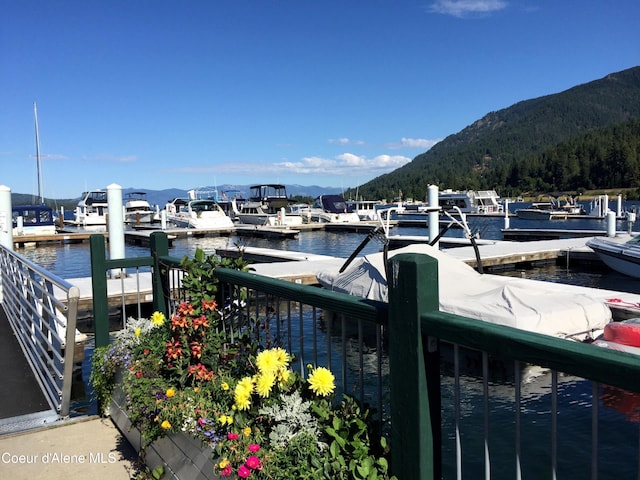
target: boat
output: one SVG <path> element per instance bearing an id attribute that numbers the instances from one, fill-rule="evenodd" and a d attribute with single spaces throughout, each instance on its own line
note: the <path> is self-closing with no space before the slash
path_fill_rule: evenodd
<path id="1" fill-rule="evenodd" d="M 342 196 L 338 195 L 322 195 L 317 197 L 311 207 L 308 208 L 306 212 L 302 213 L 309 222 L 324 223 L 351 223 L 360 222 L 360 218 L 357 213 L 353 211 Z"/>
<path id="2" fill-rule="evenodd" d="M 530 220 L 544 220 L 563 219 L 567 219 L 570 213 L 565 209 L 559 208 L 554 202 L 550 201 L 551 202 L 533 202 L 530 207 L 516 210 L 516 214 L 518 218 Z"/>
<path id="3" fill-rule="evenodd" d="M 285 186 L 281 184 L 259 184 L 250 186 L 250 194 L 249 198 L 241 203 L 234 199 L 232 201 L 232 206 L 235 217 L 244 224 L 275 226 L 285 226 L 289 227 L 302 225 L 303 221 L 302 215 L 288 212 L 289 199 L 288 199 Z"/>
<path id="4" fill-rule="evenodd" d="M 134 191 L 127 194 L 125 198 L 124 211 L 124 222 L 130 224 L 153 223 L 156 212 L 152 208 L 146 198 L 146 192 L 140 191 Z"/>
<path id="5" fill-rule="evenodd" d="M 386 204 L 378 200 L 367 200 L 361 199 L 359 200 L 347 200 L 347 204 L 350 209 L 358 214 L 361 221 L 377 221 L 379 217 L 378 211 L 386 206 Z"/>
<path id="6" fill-rule="evenodd" d="M 55 218 L 52 208 L 42 204 L 38 205 L 17 205 L 12 207 L 12 214 L 13 236 L 46 235 L 52 235 L 56 234 Z"/>
<path id="7" fill-rule="evenodd" d="M 484 321 L 557 337 L 579 341 L 592 340 L 598 337 L 604 328 L 612 319 L 612 312 L 605 302 L 578 291 L 573 291 L 566 285 L 560 290 L 554 283 L 479 273 L 467 264 L 448 255 L 437 248 L 426 244 L 415 244 L 403 248 L 359 257 L 345 268 L 334 267 L 318 272 L 317 279 L 321 286 L 328 290 L 341 292 L 371 300 L 387 302 L 387 277 L 385 271 L 386 259 L 402 253 L 426 254 L 438 260 L 438 281 L 440 310 Z"/>
<path id="8" fill-rule="evenodd" d="M 167 220 L 176 226 L 182 228 L 205 229 L 226 229 L 233 228 L 234 224 L 232 220 L 214 200 L 208 199 L 188 199 L 176 198 L 166 204 L 165 208 Z"/>
<path id="9" fill-rule="evenodd" d="M 12 206 L 12 229 L 13 236 L 38 235 L 51 235 L 56 234 L 55 219 L 54 213 L 52 208 L 45 205 L 42 190 L 41 160 L 40 155 L 39 134 L 36 102 L 34 102 L 35 137 L 36 141 L 36 154 L 39 204 L 32 204 Z"/>
<path id="10" fill-rule="evenodd" d="M 74 221 L 75 225 L 84 227 L 107 226 L 108 203 L 107 192 L 103 190 L 84 191 L 74 211 Z"/>
<path id="11" fill-rule="evenodd" d="M 613 270 L 622 274 L 640 279 L 640 236 L 627 234 L 620 234 L 613 237 L 595 237 L 587 241 L 586 245 L 592 249 L 598 256 L 603 263 Z"/>
<path id="12" fill-rule="evenodd" d="M 452 212 L 457 211 L 456 206 L 463 214 L 480 215 L 485 215 L 489 214 L 500 215 L 504 213 L 504 206 L 500 202 L 500 198 L 495 190 L 485 190 L 475 191 L 471 190 L 463 191 L 456 191 L 449 189 L 438 192 L 438 202 L 443 212 Z"/>

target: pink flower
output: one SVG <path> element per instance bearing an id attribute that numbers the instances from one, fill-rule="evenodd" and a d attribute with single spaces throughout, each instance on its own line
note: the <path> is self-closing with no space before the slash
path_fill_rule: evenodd
<path id="1" fill-rule="evenodd" d="M 236 433 L 228 433 L 227 438 L 230 440 L 237 440 L 239 437 L 240 436 Z"/>
<path id="2" fill-rule="evenodd" d="M 257 444 L 249 444 L 248 446 L 248 450 L 253 453 L 255 453 L 259 451 L 261 447 Z"/>
<path id="3" fill-rule="evenodd" d="M 260 460 L 258 457 L 254 456 L 249 456 L 246 461 L 246 466 L 250 468 L 251 469 L 255 469 L 259 468 L 260 464 Z"/>
<path id="4" fill-rule="evenodd" d="M 244 465 L 243 465 L 238 468 L 238 476 L 242 478 L 247 478 L 250 476 L 251 472 L 251 470 Z"/>
<path id="5" fill-rule="evenodd" d="M 232 469 L 231 465 L 227 465 L 221 472 L 221 475 L 224 476 L 230 476 L 232 473 Z"/>

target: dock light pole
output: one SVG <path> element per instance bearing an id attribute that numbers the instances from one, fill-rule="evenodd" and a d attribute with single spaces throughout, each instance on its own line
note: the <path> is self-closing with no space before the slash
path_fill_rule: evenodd
<path id="1" fill-rule="evenodd" d="M 110 259 L 125 259 L 124 227 L 124 221 L 122 195 L 122 187 L 116 184 L 112 184 L 107 187 L 108 215 L 109 251 Z M 125 273 L 122 269 L 110 271 L 110 275 L 117 278 Z"/>
<path id="2" fill-rule="evenodd" d="M 13 252 L 13 237 L 12 214 L 11 189 L 4 185 L 0 185 L 0 244 Z"/>
<path id="3" fill-rule="evenodd" d="M 428 217 L 428 231 L 429 241 L 431 242 L 439 236 L 439 211 L 436 209 L 439 207 L 438 190 L 438 185 L 429 185 L 427 193 L 427 197 L 429 210 Z M 433 246 L 439 249 L 439 242 L 435 242 Z"/>

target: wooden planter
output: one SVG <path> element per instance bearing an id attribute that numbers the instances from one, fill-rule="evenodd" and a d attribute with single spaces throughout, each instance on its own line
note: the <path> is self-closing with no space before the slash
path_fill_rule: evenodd
<path id="1" fill-rule="evenodd" d="M 162 479 L 189 480 L 217 480 L 221 478 L 214 473 L 214 464 L 211 458 L 213 449 L 203 447 L 200 441 L 186 434 L 178 433 L 172 433 L 155 441 L 144 450 L 144 460 L 147 466 L 152 470 L 161 465 L 164 466 L 165 473 Z M 140 452 L 142 441 L 140 432 L 133 426 L 126 413 L 125 408 L 124 394 L 120 388 L 116 388 L 113 394 L 109 408 L 109 414 L 120 431 L 137 451 Z"/>

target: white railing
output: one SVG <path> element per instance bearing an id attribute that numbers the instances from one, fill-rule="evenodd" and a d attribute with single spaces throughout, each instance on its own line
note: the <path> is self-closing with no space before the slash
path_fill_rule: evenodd
<path id="1" fill-rule="evenodd" d="M 69 412 L 76 340 L 76 324 L 79 289 L 0 244 L 0 301 L 18 341 L 52 409 L 62 416 L 68 416 Z"/>

